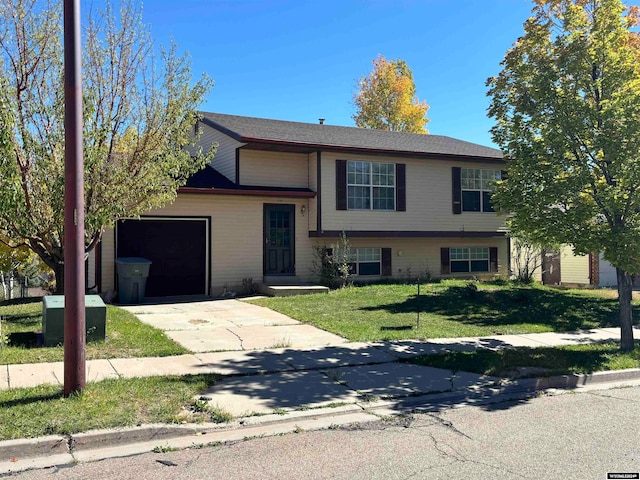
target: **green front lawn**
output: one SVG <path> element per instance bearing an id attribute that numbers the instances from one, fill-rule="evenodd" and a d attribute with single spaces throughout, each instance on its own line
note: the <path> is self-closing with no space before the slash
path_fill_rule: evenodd
<path id="1" fill-rule="evenodd" d="M 345 337 L 351 341 L 368 341 L 439 338 L 562 331 L 618 326 L 618 305 L 615 293 L 609 290 L 566 290 L 541 286 L 503 285 L 462 281 L 447 280 L 421 286 L 421 297 L 417 297 L 417 286 L 404 284 L 381 284 L 335 290 L 325 294 L 259 299 L 250 302 L 270 308 L 304 322 Z M 638 303 L 634 301 L 634 314 L 636 318 L 640 310 Z M 416 328 L 418 311 L 420 314 L 420 326 Z"/>
<path id="2" fill-rule="evenodd" d="M 640 368 L 640 342 L 636 342 L 636 348 L 630 352 L 621 352 L 617 343 L 608 343 L 554 347 L 505 349 L 500 351 L 480 350 L 469 352 L 450 352 L 445 354 L 420 356 L 410 359 L 411 363 L 468 372 L 500 377 L 523 376 L 550 376 L 568 374 L 585 374 L 600 371 Z"/>
<path id="3" fill-rule="evenodd" d="M 179 355 L 190 352 L 169 338 L 161 331 L 139 321 L 133 314 L 112 305 L 107 305 L 106 341 L 89 342 L 86 347 L 86 359 Z M 62 361 L 64 356 L 63 347 L 37 347 L 33 344 L 35 340 L 34 332 L 42 330 L 42 303 L 40 299 L 26 299 L 19 301 L 0 302 L 0 314 L 2 318 L 1 333 L 3 342 L 0 346 L 0 364 L 36 363 L 41 362 Z"/>

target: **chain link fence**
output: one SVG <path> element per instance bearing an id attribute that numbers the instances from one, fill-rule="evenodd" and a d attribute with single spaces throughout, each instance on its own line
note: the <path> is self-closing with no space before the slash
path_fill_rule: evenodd
<path id="1" fill-rule="evenodd" d="M 37 297 L 44 296 L 47 292 L 45 286 L 40 282 L 35 282 L 25 277 L 19 277 L 13 281 L 13 287 L 10 291 L 8 282 L 0 288 L 0 302 L 13 299 Z"/>

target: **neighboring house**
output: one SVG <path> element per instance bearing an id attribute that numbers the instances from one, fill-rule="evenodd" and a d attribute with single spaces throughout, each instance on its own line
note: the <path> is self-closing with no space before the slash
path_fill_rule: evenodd
<path id="1" fill-rule="evenodd" d="M 114 260 L 118 257 L 146 257 L 153 261 L 147 287 L 147 296 L 198 294 L 218 295 L 226 289 L 239 290 L 247 282 L 281 284 L 313 281 L 313 245 L 335 245 L 343 231 L 349 238 L 355 272 L 359 280 L 373 280 L 390 277 L 407 278 L 428 271 L 433 277 L 484 276 L 509 273 L 509 244 L 503 228 L 505 217 L 495 214 L 489 200 L 492 180 L 500 177 L 505 162 L 499 150 L 437 135 L 425 135 L 204 113 L 200 125 L 202 146 L 219 145 L 213 163 L 190 179 L 173 204 L 148 213 L 139 220 L 126 220 L 106 232 L 90 266 L 88 284 L 96 284 L 99 291 L 117 290 Z"/>
<path id="2" fill-rule="evenodd" d="M 578 255 L 574 254 L 571 247 L 566 245 L 556 252 L 546 252 L 542 254 L 541 267 L 534 273 L 534 279 L 542 284 L 584 287 L 617 287 L 616 269 L 604 258 L 603 254 L 593 253 L 585 255 Z M 640 277 L 634 275 L 633 279 L 634 287 L 640 287 Z M 514 258 L 511 263 L 515 263 Z"/>

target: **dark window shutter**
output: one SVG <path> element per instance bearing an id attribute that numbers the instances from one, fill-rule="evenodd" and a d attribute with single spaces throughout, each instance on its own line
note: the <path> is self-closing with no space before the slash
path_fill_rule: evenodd
<path id="1" fill-rule="evenodd" d="M 450 272 L 450 261 L 449 248 L 441 248 L 441 274 L 449 274 Z"/>
<path id="2" fill-rule="evenodd" d="M 508 177 L 508 172 L 505 170 L 501 170 L 501 180 L 506 180 Z"/>
<path id="3" fill-rule="evenodd" d="M 462 195 L 461 190 L 461 167 L 452 167 L 452 191 L 453 213 L 456 214 L 461 214 L 462 210 L 462 203 L 461 199 Z"/>
<path id="4" fill-rule="evenodd" d="M 406 211 L 406 164 L 396 164 L 396 211 Z"/>
<path id="5" fill-rule="evenodd" d="M 490 272 L 498 272 L 498 248 L 496 247 L 490 247 L 489 252 L 490 268 Z"/>
<path id="6" fill-rule="evenodd" d="M 391 266 L 392 258 L 392 248 L 382 248 L 382 276 L 392 276 L 392 264 Z"/>
<path id="7" fill-rule="evenodd" d="M 347 210 L 347 187 L 346 160 L 336 160 L 336 210 Z"/>

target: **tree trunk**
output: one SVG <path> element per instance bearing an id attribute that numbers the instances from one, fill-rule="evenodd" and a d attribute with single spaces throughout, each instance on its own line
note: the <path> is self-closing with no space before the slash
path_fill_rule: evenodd
<path id="1" fill-rule="evenodd" d="M 8 284 L 8 299 L 10 300 L 14 298 L 13 296 L 14 288 L 14 274 L 11 270 L 8 274 L 9 275 Z"/>
<path id="2" fill-rule="evenodd" d="M 5 279 L 5 274 L 4 272 L 0 272 L 0 282 L 2 285 L 3 300 L 7 300 L 8 298 L 7 285 Z"/>
<path id="3" fill-rule="evenodd" d="M 619 268 L 616 268 L 618 287 L 620 318 L 621 337 L 620 346 L 621 351 L 630 351 L 634 349 L 633 324 L 631 301 L 632 299 L 632 278 L 627 272 Z"/>
<path id="4" fill-rule="evenodd" d="M 55 278 L 56 285 L 55 292 L 56 294 L 60 295 L 64 294 L 64 264 L 60 263 L 53 267 Z"/>

